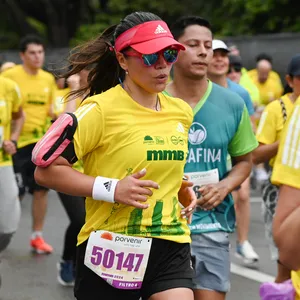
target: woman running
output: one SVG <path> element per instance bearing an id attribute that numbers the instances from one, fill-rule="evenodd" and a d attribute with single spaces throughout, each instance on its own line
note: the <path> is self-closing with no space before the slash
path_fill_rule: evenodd
<path id="1" fill-rule="evenodd" d="M 53 189 L 66 194 L 86 197 L 86 220 L 78 238 L 78 247 L 76 269 L 75 296 L 78 300 L 88 299 L 93 300 L 99 299 L 104 295 L 109 299 L 149 299 L 153 300 L 176 299 L 193 300 L 192 279 L 194 273 L 191 265 L 190 244 L 191 240 L 186 218 L 190 218 L 196 203 L 195 195 L 187 208 L 181 209 L 178 199 L 178 193 L 182 183 L 183 170 L 187 154 L 188 131 L 193 119 L 193 113 L 188 104 L 178 98 L 172 98 L 161 93 L 165 88 L 172 65 L 177 59 L 179 51 L 185 48 L 175 41 L 166 23 L 152 13 L 136 12 L 127 16 L 116 26 L 110 27 L 100 37 L 77 50 L 71 58 L 72 69 L 65 77 L 77 73 L 88 65 L 96 63 L 89 75 L 89 85 L 78 92 L 90 91 L 90 98 L 85 99 L 75 114 L 78 123 L 72 140 L 75 156 L 68 156 L 72 144 L 46 167 L 43 161 L 38 159 L 47 149 L 43 145 L 51 142 L 47 138 L 61 129 L 61 125 L 67 118 L 58 119 L 33 152 L 33 160 L 38 166 L 36 170 L 35 177 L 38 182 Z M 71 163 L 83 158 L 84 174 L 73 169 Z M 65 129 L 74 128 L 74 122 L 69 122 Z"/>
<path id="2" fill-rule="evenodd" d="M 300 55 L 296 55 L 292 59 L 288 66 L 286 78 L 287 83 L 293 91 L 286 94 L 276 101 L 274 101 L 267 105 L 262 115 L 257 132 L 257 138 L 260 144 L 258 148 L 253 153 L 254 163 L 259 164 L 257 163 L 269 162 L 271 168 L 272 168 L 277 154 L 283 128 L 286 120 L 290 115 L 293 110 L 294 104 L 300 93 L 300 83 L 299 79 L 300 73 Z M 274 261 L 278 259 L 277 249 L 273 241 L 272 226 L 275 209 L 277 203 L 279 186 L 269 183 L 263 188 L 263 207 L 266 235 L 270 247 L 271 257 Z M 291 271 L 279 262 L 278 263 L 278 272 L 275 282 L 279 283 L 288 280 L 290 277 Z"/>

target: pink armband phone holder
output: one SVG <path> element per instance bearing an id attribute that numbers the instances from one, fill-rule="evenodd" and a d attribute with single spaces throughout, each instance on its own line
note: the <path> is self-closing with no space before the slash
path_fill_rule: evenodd
<path id="1" fill-rule="evenodd" d="M 47 167 L 55 160 L 65 152 L 73 141 L 73 137 L 76 130 L 78 124 L 77 119 L 75 115 L 71 113 L 65 113 L 60 116 L 51 126 L 47 132 L 43 137 L 35 146 L 32 152 L 32 162 L 36 165 L 40 167 Z M 76 161 L 74 157 L 68 157 L 67 159 L 69 162 Z M 74 151 L 69 151 L 75 156 Z"/>

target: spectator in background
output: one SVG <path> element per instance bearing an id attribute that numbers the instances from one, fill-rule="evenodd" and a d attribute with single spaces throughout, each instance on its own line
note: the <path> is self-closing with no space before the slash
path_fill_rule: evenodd
<path id="1" fill-rule="evenodd" d="M 5 62 L 1 65 L 0 72 L 0 73 L 4 72 L 4 71 L 13 67 L 16 65 L 14 62 Z"/>
<path id="2" fill-rule="evenodd" d="M 234 56 L 230 54 L 229 57 L 229 68 L 227 77 L 234 82 L 239 83 L 242 76 L 242 71 L 241 73 L 242 67 L 242 61 L 240 56 Z"/>
<path id="3" fill-rule="evenodd" d="M 248 71 L 248 74 L 253 81 L 257 87 L 260 93 L 260 105 L 265 106 L 269 103 L 276 99 L 277 99 L 281 96 L 283 92 L 283 88 L 281 80 L 279 76 L 276 72 L 272 70 L 272 58 L 268 55 L 263 53 L 258 55 L 256 59 L 257 64 L 255 69 Z"/>
<path id="4" fill-rule="evenodd" d="M 250 97 L 254 106 L 258 106 L 260 101 L 260 94 L 258 89 L 250 77 L 249 78 L 248 71 L 243 66 L 241 56 L 238 55 L 239 51 L 237 49 L 232 52 L 230 49 L 229 62 L 230 60 L 230 66 L 228 74 L 228 78 L 229 78 L 233 81 L 239 84 L 247 90 L 250 95 Z"/>

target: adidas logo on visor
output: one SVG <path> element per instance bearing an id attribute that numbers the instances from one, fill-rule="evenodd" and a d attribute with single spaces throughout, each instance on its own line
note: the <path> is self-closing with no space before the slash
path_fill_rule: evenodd
<path id="1" fill-rule="evenodd" d="M 160 25 L 158 25 L 154 33 L 156 34 L 167 33 L 167 31 Z"/>

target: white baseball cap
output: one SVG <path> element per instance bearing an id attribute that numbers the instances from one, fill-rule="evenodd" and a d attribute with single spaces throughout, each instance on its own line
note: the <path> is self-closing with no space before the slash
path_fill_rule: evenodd
<path id="1" fill-rule="evenodd" d="M 226 52 L 230 52 L 230 51 L 225 43 L 221 40 L 213 40 L 212 45 L 214 51 L 218 49 L 220 49 L 226 51 Z"/>

